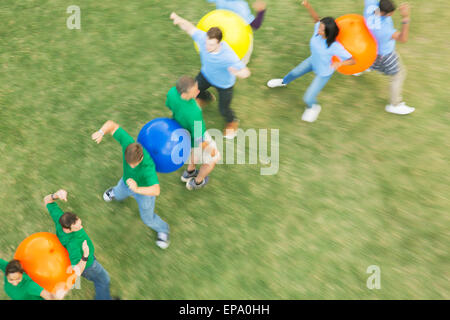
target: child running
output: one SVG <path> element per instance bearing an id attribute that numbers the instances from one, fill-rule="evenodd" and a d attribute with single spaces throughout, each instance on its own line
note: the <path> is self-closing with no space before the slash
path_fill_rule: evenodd
<path id="1" fill-rule="evenodd" d="M 269 88 L 280 87 L 284 87 L 294 80 L 312 71 L 316 74 L 316 76 L 304 95 L 303 99 L 306 104 L 306 109 L 302 116 L 302 121 L 314 122 L 321 111 L 321 107 L 317 101 L 317 96 L 330 79 L 335 70 L 342 66 L 351 65 L 356 63 L 352 56 L 336 39 L 339 33 L 339 29 L 333 17 L 327 17 L 320 19 L 318 15 L 306 0 L 301 4 L 307 8 L 315 23 L 314 33 L 310 41 L 311 56 L 305 60 L 292 70 L 283 78 L 269 80 L 267 84 Z M 338 62 L 332 62 L 332 56 L 337 56 L 342 60 Z"/>

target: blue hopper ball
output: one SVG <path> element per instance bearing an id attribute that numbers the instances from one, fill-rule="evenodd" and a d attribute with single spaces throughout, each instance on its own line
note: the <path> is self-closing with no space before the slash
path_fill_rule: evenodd
<path id="1" fill-rule="evenodd" d="M 191 142 L 190 133 L 180 126 L 178 122 L 172 119 L 166 118 L 156 118 L 147 123 L 141 130 L 138 136 L 137 141 L 148 151 L 156 165 L 156 171 L 162 173 L 169 173 L 175 171 L 184 165 L 185 162 L 189 159 L 191 146 Z"/>

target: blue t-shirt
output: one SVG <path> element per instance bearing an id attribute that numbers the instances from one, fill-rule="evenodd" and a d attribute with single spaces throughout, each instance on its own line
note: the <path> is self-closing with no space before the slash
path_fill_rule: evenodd
<path id="1" fill-rule="evenodd" d="M 228 71 L 229 66 L 239 70 L 245 68 L 244 62 L 243 64 L 237 55 L 225 41 L 222 41 L 220 51 L 216 53 L 211 53 L 206 50 L 206 42 L 207 36 L 205 31 L 197 29 L 192 36 L 193 39 L 197 44 L 199 48 L 201 63 L 202 65 L 201 72 L 208 82 L 214 86 L 223 89 L 231 88 L 236 83 L 236 77 Z"/>
<path id="2" fill-rule="evenodd" d="M 337 41 L 333 42 L 329 48 L 325 39 L 320 35 L 318 33 L 318 29 L 320 25 L 320 21 L 315 24 L 314 33 L 310 41 L 311 57 L 311 61 L 314 72 L 318 75 L 324 77 L 329 76 L 333 74 L 334 70 L 331 66 L 332 64 L 332 57 L 337 56 L 343 61 L 351 58 L 353 56 Z"/>
<path id="3" fill-rule="evenodd" d="M 219 9 L 223 9 L 232 11 L 241 16 L 246 22 L 248 24 L 252 23 L 255 18 L 254 15 L 252 15 L 251 11 L 247 2 L 242 0 L 206 0 L 211 3 L 216 3 L 216 8 Z"/>
<path id="4" fill-rule="evenodd" d="M 379 0 L 365 0 L 365 6 L 364 15 L 367 26 L 373 35 L 377 42 L 378 48 L 378 55 L 386 55 L 392 53 L 395 49 L 395 40 L 391 38 L 396 31 L 394 27 L 392 18 L 385 16 L 380 16 L 377 9 L 379 9 Z"/>

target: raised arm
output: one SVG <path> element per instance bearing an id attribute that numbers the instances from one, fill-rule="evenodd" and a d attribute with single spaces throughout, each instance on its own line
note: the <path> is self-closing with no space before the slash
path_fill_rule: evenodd
<path id="1" fill-rule="evenodd" d="M 317 14 L 315 10 L 314 10 L 308 0 L 303 0 L 302 3 L 303 6 L 307 9 L 314 21 L 314 23 L 316 23 L 321 20 L 320 19 L 319 15 Z"/>
<path id="2" fill-rule="evenodd" d="M 91 135 L 92 139 L 99 143 L 102 141 L 104 135 L 110 133 L 111 133 L 113 136 L 115 132 L 119 127 L 119 125 L 113 121 L 111 120 L 107 120 L 99 130 L 95 132 Z"/>
<path id="3" fill-rule="evenodd" d="M 44 197 L 44 204 L 46 205 L 50 203 L 53 203 L 55 200 L 60 199 L 66 202 L 67 202 L 67 191 L 61 189 L 56 192 L 52 194 L 50 194 Z"/>
<path id="4" fill-rule="evenodd" d="M 399 8 L 399 12 L 402 18 L 402 28 L 400 32 L 395 32 L 392 37 L 395 40 L 401 43 L 403 43 L 407 42 L 409 33 L 410 12 L 410 8 L 408 4 L 406 3 L 402 3 Z"/>
<path id="5" fill-rule="evenodd" d="M 180 17 L 174 12 L 172 12 L 170 16 L 170 19 L 173 20 L 174 25 L 178 25 L 180 28 L 181 29 L 187 33 L 192 37 L 195 32 L 197 29 L 192 23 Z"/>

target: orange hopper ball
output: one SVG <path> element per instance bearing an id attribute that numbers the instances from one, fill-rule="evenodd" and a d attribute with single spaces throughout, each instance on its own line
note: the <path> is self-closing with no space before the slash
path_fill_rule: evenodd
<path id="1" fill-rule="evenodd" d="M 364 71 L 370 67 L 375 61 L 377 54 L 377 45 L 376 41 L 365 24 L 364 17 L 357 14 L 350 14 L 339 17 L 335 20 L 340 30 L 337 39 L 343 46 L 353 57 L 356 61 L 356 64 L 351 66 L 343 66 L 338 69 L 339 72 L 348 75 Z M 340 61 L 338 57 L 334 56 L 332 59 L 333 62 Z"/>
<path id="2" fill-rule="evenodd" d="M 71 265 L 68 252 L 60 242 L 56 235 L 46 232 L 40 232 L 32 235 L 23 240 L 17 249 L 14 258 L 20 261 L 24 270 L 31 278 L 35 282 L 48 291 L 54 293 L 59 289 L 68 290 L 72 287 L 75 281 L 76 277 L 74 273 L 68 271 Z"/>

